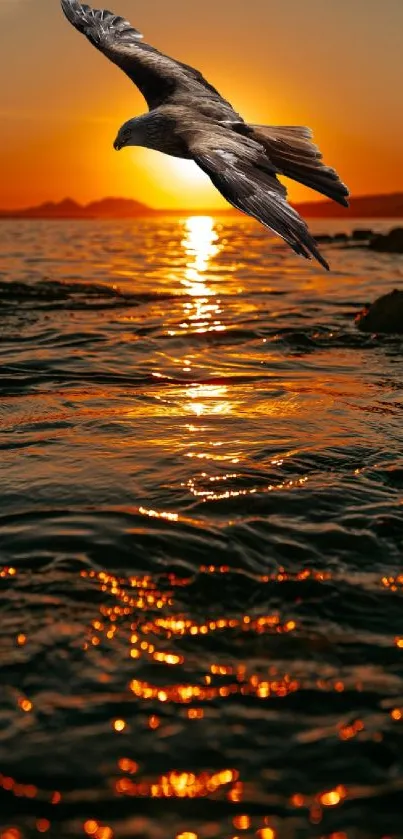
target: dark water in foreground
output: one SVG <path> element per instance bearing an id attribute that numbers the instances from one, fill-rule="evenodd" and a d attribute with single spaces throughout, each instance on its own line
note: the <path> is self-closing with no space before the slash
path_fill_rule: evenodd
<path id="1" fill-rule="evenodd" d="M 375 839 L 403 837 L 403 522 L 402 339 L 359 334 L 353 317 L 363 303 L 403 283 L 403 258 L 324 247 L 334 273 L 297 259 L 253 223 L 193 218 L 160 223 L 2 223 L 0 227 L 1 387 L 0 634 L 0 836 L 12 839 L 40 836 L 161 839 L 312 839 Z"/>

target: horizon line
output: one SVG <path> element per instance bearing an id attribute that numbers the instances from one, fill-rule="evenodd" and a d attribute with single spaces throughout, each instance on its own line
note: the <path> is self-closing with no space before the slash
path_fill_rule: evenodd
<path id="1" fill-rule="evenodd" d="M 184 212 L 188 214 L 197 214 L 204 213 L 208 214 L 237 213 L 240 211 L 230 206 L 221 208 L 201 207 L 196 208 L 192 207 L 167 208 L 161 207 L 157 207 L 145 203 L 138 198 L 107 195 L 103 197 L 91 199 L 90 201 L 81 203 L 80 201 L 70 196 L 65 196 L 59 199 L 48 199 L 41 201 L 37 204 L 26 205 L 15 207 L 0 207 L 0 214 L 9 212 L 14 213 L 31 210 L 35 210 L 45 206 L 52 206 L 57 207 L 61 205 L 70 203 L 81 209 L 85 210 L 95 205 L 105 203 L 109 201 L 117 201 L 138 204 L 153 213 L 161 214 L 165 213 L 174 214 L 180 214 Z M 382 193 L 366 193 L 354 195 L 350 195 L 349 201 L 368 200 L 372 199 L 377 200 L 396 197 L 403 197 L 403 190 L 399 191 Z M 334 203 L 329 199 L 321 198 L 298 201 L 289 201 L 292 206 L 302 206 L 309 205 L 316 206 L 331 205 Z M 348 214 L 348 208 L 346 210 Z"/>

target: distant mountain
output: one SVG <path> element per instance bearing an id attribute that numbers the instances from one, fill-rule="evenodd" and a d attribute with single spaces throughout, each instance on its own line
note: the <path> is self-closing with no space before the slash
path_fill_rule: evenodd
<path id="1" fill-rule="evenodd" d="M 193 210 L 189 209 L 177 210 L 158 210 L 135 200 L 109 197 L 83 205 L 69 198 L 57 203 L 47 202 L 35 207 L 13 210 L 0 210 L 0 218 L 25 219 L 117 219 L 145 217 L 192 215 L 239 215 L 238 211 L 230 208 L 219 210 Z M 301 215 L 307 218 L 403 218 L 403 193 L 352 197 L 348 210 L 331 201 L 307 202 L 293 205 Z"/>
<path id="2" fill-rule="evenodd" d="M 374 195 L 351 197 L 349 208 L 345 208 L 331 201 L 307 202 L 294 205 L 301 215 L 308 218 L 393 218 L 403 218 L 403 193 L 395 193 L 393 194 Z"/>
<path id="3" fill-rule="evenodd" d="M 84 208 L 86 213 L 91 217 L 96 218 L 130 218 L 138 216 L 145 216 L 154 215 L 157 211 L 150 207 L 142 203 L 135 200 L 122 198 L 106 198 L 101 200 L 91 202 Z"/>
<path id="4" fill-rule="evenodd" d="M 0 217 L 13 218 L 43 218 L 47 219 L 54 218 L 62 218 L 85 217 L 85 210 L 76 202 L 68 198 L 58 203 L 52 202 L 46 202 L 38 206 L 17 210 L 0 210 Z"/>
<path id="5" fill-rule="evenodd" d="M 84 205 L 78 203 L 72 199 L 67 198 L 59 202 L 46 202 L 38 206 L 14 210 L 0 210 L 0 218 L 29 219 L 89 219 L 104 218 L 108 219 L 119 218 L 129 218 L 149 216 L 153 216 L 158 212 L 146 205 L 134 200 L 121 198 L 107 198 Z"/>

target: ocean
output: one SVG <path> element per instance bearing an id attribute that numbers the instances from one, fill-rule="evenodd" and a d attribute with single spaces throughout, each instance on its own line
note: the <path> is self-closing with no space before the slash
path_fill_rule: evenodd
<path id="1" fill-rule="evenodd" d="M 1 389 L 0 411 L 1 487 L 0 530 L 0 837 L 7 839 L 94 837 L 100 839 L 394 839 L 403 838 L 403 381 L 402 338 L 359 333 L 353 320 L 365 303 L 403 284 L 403 257 L 336 245 L 320 246 L 333 271 L 299 258 L 251 220 L 194 216 L 154 220 L 62 222 L 2 221 L 0 225 Z M 314 234 L 356 228 L 391 229 L 397 222 L 311 221 Z"/>

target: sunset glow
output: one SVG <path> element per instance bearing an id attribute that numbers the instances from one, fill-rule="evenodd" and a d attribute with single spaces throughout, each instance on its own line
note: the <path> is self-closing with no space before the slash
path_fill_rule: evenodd
<path id="1" fill-rule="evenodd" d="M 174 0 L 169 15 L 162 0 L 139 6 L 131 0 L 114 0 L 114 10 L 126 16 L 144 32 L 146 40 L 167 53 L 199 68 L 249 122 L 310 125 L 327 160 L 337 168 L 355 195 L 403 190 L 402 141 L 403 113 L 395 101 L 396 80 L 401 76 L 401 34 L 403 23 L 402 0 L 389 0 L 387 16 L 381 0 L 341 0 L 323 10 L 319 0 L 290 0 L 274 6 L 261 0 L 235 6 L 224 0 L 218 4 L 208 0 L 189 15 L 184 0 Z M 18 207 L 71 196 L 83 203 L 109 195 L 134 198 L 159 208 L 217 208 L 227 206 L 206 177 L 194 164 L 141 149 L 127 149 L 117 155 L 112 146 L 117 129 L 127 118 L 146 111 L 144 100 L 128 79 L 66 24 L 57 2 L 47 0 L 0 2 L 1 46 L 0 157 L 5 174 L 0 185 L 0 207 Z M 299 185 L 290 185 L 291 200 L 316 199 L 315 194 Z"/>
<path id="2" fill-rule="evenodd" d="M 185 206 L 203 206 L 201 198 L 211 199 L 211 183 L 208 177 L 197 165 L 194 161 L 166 156 L 157 153 L 158 157 L 158 166 L 160 169 L 162 181 L 168 190 L 173 183 L 177 184 L 177 190 L 181 193 Z"/>

